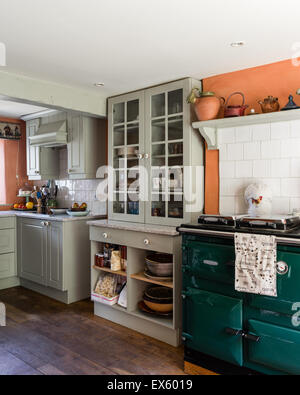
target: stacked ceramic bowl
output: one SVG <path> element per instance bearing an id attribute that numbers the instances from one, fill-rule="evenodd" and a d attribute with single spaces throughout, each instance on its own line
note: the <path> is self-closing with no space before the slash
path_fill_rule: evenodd
<path id="1" fill-rule="evenodd" d="M 149 255 L 146 259 L 146 265 L 145 276 L 151 279 L 154 279 L 160 281 L 171 281 L 173 276 L 173 256 L 169 254 L 161 254 L 158 253 Z"/>
<path id="2" fill-rule="evenodd" d="M 160 286 L 150 286 L 145 290 L 143 298 L 145 305 L 153 311 L 159 313 L 169 313 L 173 311 L 173 290 L 174 289 Z"/>

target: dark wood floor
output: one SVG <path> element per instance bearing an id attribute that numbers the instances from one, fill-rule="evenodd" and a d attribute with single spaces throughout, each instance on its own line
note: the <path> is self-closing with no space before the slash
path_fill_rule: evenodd
<path id="1" fill-rule="evenodd" d="M 100 318 L 93 315 L 93 304 L 88 301 L 79 302 L 68 306 L 20 287 L 0 291 L 0 302 L 5 303 L 7 310 L 7 327 L 0 327 L 0 375 L 22 374 L 33 375 L 78 375 L 145 374 L 183 374 L 183 352 L 181 348 L 177 349 L 148 337 Z"/>

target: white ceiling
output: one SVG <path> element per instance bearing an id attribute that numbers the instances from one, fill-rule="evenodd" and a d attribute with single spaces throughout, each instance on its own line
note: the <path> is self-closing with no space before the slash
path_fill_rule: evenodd
<path id="1" fill-rule="evenodd" d="M 46 108 L 42 107 L 35 106 L 33 105 L 16 102 L 9 100 L 4 96 L 0 96 L 0 117 L 2 117 L 18 119 L 25 115 L 27 115 L 46 110 Z"/>
<path id="2" fill-rule="evenodd" d="M 7 49 L 7 70 L 38 78 L 101 91 L 108 95 L 120 93 L 187 76 L 199 78 L 291 58 L 293 55 L 292 44 L 300 40 L 299 18 L 300 12 L 300 0 L 274 0 L 270 1 L 254 0 L 247 2 L 239 0 L 62 0 L 1 0 L 0 42 L 5 42 Z M 230 42 L 244 40 L 247 46 L 240 48 L 231 48 Z M 92 87 L 94 82 L 104 82 L 106 87 L 100 88 Z"/>

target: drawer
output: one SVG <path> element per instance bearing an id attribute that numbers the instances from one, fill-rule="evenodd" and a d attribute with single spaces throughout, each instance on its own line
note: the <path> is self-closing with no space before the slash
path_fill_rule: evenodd
<path id="1" fill-rule="evenodd" d="M 16 271 L 15 258 L 15 254 L 13 253 L 11 254 L 6 254 L 0 255 L 0 279 L 2 279 L 12 277 L 17 275 Z"/>
<path id="2" fill-rule="evenodd" d="M 15 217 L 0 217 L 0 230 L 3 229 L 11 229 L 16 227 L 15 222 Z"/>
<path id="3" fill-rule="evenodd" d="M 0 254 L 3 254 L 15 252 L 15 229 L 1 229 L 0 232 Z"/>
<path id="4" fill-rule="evenodd" d="M 90 229 L 90 240 L 120 245 L 124 245 L 130 247 L 147 250 L 168 253 L 173 253 L 173 242 L 176 237 L 154 234 L 132 231 L 107 228 L 92 227 Z"/>

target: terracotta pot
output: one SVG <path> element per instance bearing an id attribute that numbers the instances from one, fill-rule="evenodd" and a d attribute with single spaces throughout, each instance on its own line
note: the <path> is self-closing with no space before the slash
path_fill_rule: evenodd
<path id="1" fill-rule="evenodd" d="M 194 105 L 195 112 L 199 121 L 203 121 L 210 120 L 217 118 L 218 113 L 219 113 L 222 102 L 223 99 L 224 103 L 226 101 L 222 98 L 213 95 L 203 96 L 199 97 L 201 98 L 196 98 Z"/>

